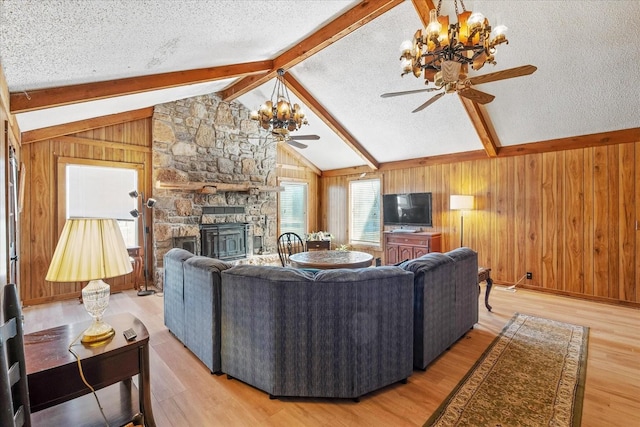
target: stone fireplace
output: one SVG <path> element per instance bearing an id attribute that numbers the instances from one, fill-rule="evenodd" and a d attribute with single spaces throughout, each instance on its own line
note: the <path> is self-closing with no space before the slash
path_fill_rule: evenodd
<path id="1" fill-rule="evenodd" d="M 154 208 L 153 233 L 154 284 L 162 288 L 162 260 L 165 253 L 173 247 L 194 248 L 196 253 L 218 257 L 222 253 L 228 260 L 276 255 L 277 210 L 276 145 L 249 117 L 249 111 L 240 104 L 224 102 L 214 94 L 210 94 L 159 105 L 154 108 L 152 131 L 153 144 L 152 157 L 154 187 L 152 194 L 157 201 Z M 158 182 L 182 184 L 179 188 L 168 189 L 159 187 Z M 229 232 L 229 225 L 242 226 L 241 234 Z M 222 184 L 235 186 L 233 190 L 220 190 Z"/>

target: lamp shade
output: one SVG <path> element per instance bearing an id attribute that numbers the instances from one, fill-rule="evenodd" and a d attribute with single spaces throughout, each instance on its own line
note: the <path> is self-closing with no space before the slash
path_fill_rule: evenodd
<path id="1" fill-rule="evenodd" d="M 51 262 L 45 280 L 56 282 L 75 282 L 114 277 L 130 273 L 132 268 L 128 252 L 118 225 L 115 219 L 93 218 L 71 218 L 66 221 Z"/>
<path id="2" fill-rule="evenodd" d="M 450 195 L 450 210 L 473 210 L 474 204 L 474 196 L 468 195 Z"/>

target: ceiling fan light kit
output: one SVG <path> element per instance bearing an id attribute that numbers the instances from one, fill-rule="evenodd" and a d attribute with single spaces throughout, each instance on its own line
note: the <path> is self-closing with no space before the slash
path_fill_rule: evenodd
<path id="1" fill-rule="evenodd" d="M 401 56 L 402 76 L 411 73 L 417 78 L 424 74 L 425 84 L 433 82 L 436 87 L 409 91 L 385 93 L 380 96 L 383 98 L 444 89 L 444 91 L 435 95 L 411 112 L 415 113 L 422 110 L 436 101 L 446 93 L 455 93 L 478 104 L 484 104 L 494 101 L 494 96 L 471 87 L 472 85 L 485 83 L 532 74 L 537 68 L 532 64 L 468 78 L 467 74 L 469 65 L 475 70 L 479 70 L 487 63 L 496 64 L 494 56 L 497 46 L 508 42 L 505 34 L 506 28 L 503 24 L 493 29 L 484 15 L 466 10 L 463 0 L 460 0 L 463 12 L 458 14 L 458 0 L 454 0 L 457 22 L 449 25 L 449 16 L 440 16 L 440 11 L 442 0 L 438 1 L 437 9 L 430 9 L 430 21 L 424 30 L 418 28 L 412 41 L 408 40 L 401 44 Z"/>
<path id="2" fill-rule="evenodd" d="M 250 118 L 259 122 L 263 129 L 271 129 L 272 133 L 286 136 L 291 131 L 297 130 L 304 124 L 308 124 L 305 114 L 301 107 L 297 103 L 292 104 L 283 78 L 284 74 L 284 69 L 278 69 L 277 72 L 276 82 L 270 100 L 265 101 L 258 110 L 250 112 Z"/>
<path id="3" fill-rule="evenodd" d="M 270 131 L 277 141 L 285 142 L 297 148 L 304 149 L 308 146 L 295 140 L 318 140 L 320 136 L 314 135 L 307 135 L 291 136 L 289 132 L 299 130 L 301 126 L 308 124 L 305 114 L 299 104 L 293 104 L 290 100 L 288 91 L 283 77 L 285 72 L 283 69 L 277 69 L 276 83 L 272 92 L 271 98 L 263 103 L 259 109 L 250 112 L 250 119 L 259 121 L 262 128 Z"/>
<path id="4" fill-rule="evenodd" d="M 499 44 L 508 43 L 505 33 L 507 29 L 503 24 L 493 29 L 488 20 L 482 13 L 467 11 L 463 1 L 461 0 L 462 13 L 458 13 L 458 0 L 454 0 L 457 22 L 449 24 L 449 16 L 441 16 L 440 11 L 442 0 L 439 0 L 437 8 L 430 11 L 430 22 L 424 30 L 418 29 L 414 35 L 413 40 L 403 42 L 401 46 L 401 57 L 402 75 L 413 73 L 415 77 L 420 77 L 423 73 L 426 80 L 434 82 L 439 72 L 444 72 L 443 65 L 450 61 L 460 64 L 462 73 L 466 74 L 470 64 L 475 71 L 481 69 L 485 63 L 496 64 L 494 55 Z"/>

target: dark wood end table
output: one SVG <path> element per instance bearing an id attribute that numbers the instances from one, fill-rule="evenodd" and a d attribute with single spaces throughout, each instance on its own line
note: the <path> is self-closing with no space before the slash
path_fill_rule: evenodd
<path id="1" fill-rule="evenodd" d="M 104 344 L 97 346 L 84 345 L 78 340 L 72 348 L 79 356 L 84 374 L 89 384 L 96 389 L 109 424 L 122 425 L 132 420 L 133 416 L 138 413 L 143 414 L 145 426 L 155 427 L 151 402 L 149 359 L 149 334 L 143 323 L 131 314 L 123 313 L 105 317 L 105 321 L 115 328 L 116 334 Z M 82 381 L 75 356 L 68 351 L 69 345 L 90 325 L 88 321 L 53 328 L 24 335 L 25 359 L 32 416 L 33 421 L 43 420 L 44 425 L 105 425 L 96 402 L 89 389 Z M 129 342 L 123 337 L 123 331 L 132 327 L 138 336 Z M 131 392 L 135 387 L 130 380 L 138 374 L 138 396 Z"/>
<path id="2" fill-rule="evenodd" d="M 485 302 L 485 306 L 490 313 L 493 308 L 489 304 L 489 298 L 492 287 L 493 281 L 490 276 L 491 268 L 479 267 L 478 270 L 478 283 L 483 282 L 481 281 L 486 281 L 486 288 L 484 302 Z"/>

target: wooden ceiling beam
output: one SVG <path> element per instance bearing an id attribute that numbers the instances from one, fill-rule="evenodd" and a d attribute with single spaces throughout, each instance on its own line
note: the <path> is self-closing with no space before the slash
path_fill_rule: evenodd
<path id="1" fill-rule="evenodd" d="M 22 143 L 25 144 L 48 139 L 64 136 L 89 130 L 152 117 L 154 109 L 153 107 L 149 107 L 141 109 L 125 112 L 58 125 L 34 130 L 28 131 L 22 133 Z"/>
<path id="2" fill-rule="evenodd" d="M 230 78 L 241 77 L 270 70 L 274 67 L 272 60 L 266 60 L 247 63 L 229 65 L 141 76 L 98 82 L 16 92 L 10 93 L 10 109 L 13 114 L 95 100 L 169 88 Z"/>
<path id="3" fill-rule="evenodd" d="M 225 101 L 229 102 L 265 83 L 274 78 L 278 69 L 287 70 L 330 45 L 401 3 L 403 0 L 368 0 L 360 2 L 354 7 L 315 32 L 290 49 L 284 52 L 273 60 L 273 67 L 270 72 L 258 77 L 254 76 L 242 79 L 221 92 L 221 98 Z"/>
<path id="4" fill-rule="evenodd" d="M 515 156 L 569 150 L 628 143 L 634 143 L 640 141 L 640 127 L 576 136 L 521 144 L 502 147 L 500 151 L 500 157 Z"/>
<path id="5" fill-rule="evenodd" d="M 499 148 L 495 142 L 486 119 L 483 114 L 478 103 L 474 102 L 469 99 L 459 95 L 459 97 L 476 131 L 485 151 L 489 157 L 498 157 Z"/>
<path id="6" fill-rule="evenodd" d="M 285 74 L 284 79 L 288 89 L 292 91 L 295 95 L 341 138 L 356 154 L 361 157 L 370 168 L 375 170 L 379 168 L 379 163 L 341 124 L 290 74 Z"/>
<path id="7" fill-rule="evenodd" d="M 432 0 L 412 0 L 413 5 L 421 20 L 425 28 L 429 23 L 429 14 L 430 10 L 435 9 L 435 6 Z"/>

